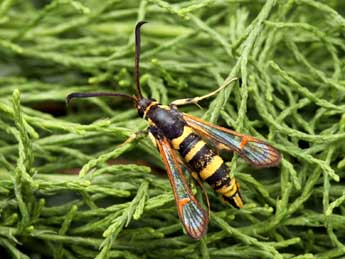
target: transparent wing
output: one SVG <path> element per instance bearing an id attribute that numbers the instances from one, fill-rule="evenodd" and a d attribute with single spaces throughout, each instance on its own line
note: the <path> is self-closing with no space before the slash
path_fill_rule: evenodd
<path id="1" fill-rule="evenodd" d="M 174 150 L 171 147 L 167 140 L 160 140 L 156 139 L 157 146 L 165 165 L 173 191 L 175 199 L 177 206 L 179 216 L 184 227 L 189 236 L 190 236 L 194 239 L 199 239 L 206 233 L 209 220 L 208 214 L 201 206 L 192 193 L 187 183 L 184 175 L 180 166 Z"/>
<path id="2" fill-rule="evenodd" d="M 207 139 L 214 144 L 217 148 L 221 150 L 232 151 L 237 153 L 244 159 L 254 166 L 257 167 L 269 167 L 277 165 L 280 162 L 281 158 L 279 151 L 278 151 L 270 145 L 256 138 L 227 129 L 207 122 L 200 119 L 191 115 L 183 113 L 183 117 L 189 126 L 202 136 Z"/>

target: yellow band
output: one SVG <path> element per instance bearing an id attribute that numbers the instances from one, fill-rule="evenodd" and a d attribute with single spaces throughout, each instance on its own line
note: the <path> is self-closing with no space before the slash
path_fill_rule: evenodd
<path id="1" fill-rule="evenodd" d="M 219 189 L 217 189 L 217 192 L 221 193 L 225 196 L 227 197 L 231 197 L 237 190 L 236 186 L 236 182 L 233 178 L 230 182 L 230 184 Z"/>
<path id="2" fill-rule="evenodd" d="M 212 157 L 212 159 L 207 165 L 200 173 L 200 177 L 204 180 L 205 180 L 214 174 L 219 167 L 220 167 L 223 162 L 222 158 L 220 156 L 216 155 Z"/>
<path id="3" fill-rule="evenodd" d="M 145 109 L 143 117 L 145 119 L 147 115 L 147 114 L 152 106 L 158 103 L 159 102 L 156 102 L 152 101 L 146 109 Z"/>
<path id="4" fill-rule="evenodd" d="M 207 144 L 205 142 L 200 140 L 200 142 L 199 140 L 193 148 L 192 146 L 192 149 L 186 154 L 185 159 L 188 162 L 192 159 L 199 150 L 205 145 Z"/>
<path id="5" fill-rule="evenodd" d="M 171 141 L 174 148 L 175 149 L 179 149 L 180 144 L 193 132 L 191 128 L 187 126 L 184 126 L 183 131 L 183 132 L 180 136 L 176 138 Z"/>

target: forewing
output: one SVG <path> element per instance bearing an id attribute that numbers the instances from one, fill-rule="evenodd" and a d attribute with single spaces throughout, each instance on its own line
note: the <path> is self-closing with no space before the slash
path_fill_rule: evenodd
<path id="1" fill-rule="evenodd" d="M 207 225 L 209 220 L 208 213 L 203 209 L 194 196 L 191 191 L 186 181 L 185 177 L 179 164 L 176 155 L 174 151 L 167 140 L 156 140 L 157 146 L 161 155 L 168 173 L 169 178 L 173 191 L 175 199 L 177 206 L 179 216 L 183 225 L 189 236 L 190 236 L 194 239 L 199 239 L 206 233 L 207 229 Z"/>
<path id="2" fill-rule="evenodd" d="M 183 113 L 183 116 L 188 125 L 201 135 L 207 139 L 215 145 L 219 150 L 233 151 L 237 153 L 244 159 L 254 166 L 257 167 L 269 167 L 277 165 L 280 162 L 281 158 L 279 151 L 278 151 L 270 145 L 256 138 L 227 129 L 207 122 L 200 119 L 191 115 Z"/>

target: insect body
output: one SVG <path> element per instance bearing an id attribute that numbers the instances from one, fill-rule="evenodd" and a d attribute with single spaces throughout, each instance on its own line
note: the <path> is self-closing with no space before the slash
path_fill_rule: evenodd
<path id="1" fill-rule="evenodd" d="M 230 180 L 229 171 L 222 158 L 214 152 L 212 148 L 203 140 L 193 128 L 193 117 L 181 113 L 174 107 L 168 107 L 162 106 L 153 100 L 143 99 L 145 111 L 142 115 L 139 109 L 139 115 L 148 120 L 150 124 L 149 131 L 154 137 L 156 139 L 166 138 L 172 148 L 178 151 L 190 169 L 197 173 L 197 177 L 208 183 L 217 191 L 223 194 L 223 198 L 237 208 L 241 208 L 243 204 L 239 194 L 238 187 L 235 179 Z M 185 118 L 191 121 L 189 126 Z"/>
<path id="2" fill-rule="evenodd" d="M 159 151 L 165 165 L 174 194 L 180 219 L 188 235 L 195 239 L 199 239 L 206 233 L 209 216 L 206 210 L 201 206 L 192 193 L 185 178 L 185 173 L 189 172 L 199 181 L 206 181 L 216 191 L 220 193 L 225 200 L 237 208 L 244 206 L 239 191 L 239 185 L 234 178 L 230 178 L 228 168 L 222 159 L 213 149 L 235 152 L 255 167 L 267 167 L 276 165 L 281 161 L 280 153 L 270 145 L 260 140 L 204 121 L 196 117 L 178 111 L 176 106 L 194 103 L 211 96 L 217 93 L 233 80 L 226 82 L 217 90 L 207 95 L 200 97 L 177 100 L 166 106 L 159 104 L 155 99 L 147 99 L 142 96 L 139 79 L 140 33 L 140 28 L 146 22 L 138 22 L 135 31 L 136 46 L 135 65 L 135 73 L 137 96 L 132 96 L 120 93 L 72 93 L 67 98 L 68 103 L 72 98 L 83 98 L 101 96 L 119 96 L 131 99 L 135 103 L 139 116 L 147 120 L 149 124 L 148 132 Z"/>

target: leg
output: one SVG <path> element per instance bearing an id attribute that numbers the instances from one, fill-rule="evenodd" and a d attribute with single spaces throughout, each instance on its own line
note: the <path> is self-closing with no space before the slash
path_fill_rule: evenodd
<path id="1" fill-rule="evenodd" d="M 131 143 L 132 142 L 138 138 L 142 136 L 144 136 L 149 132 L 146 130 L 142 130 L 138 131 L 132 134 L 127 140 L 120 144 L 121 146 L 125 144 Z"/>
<path id="2" fill-rule="evenodd" d="M 198 103 L 200 101 L 214 95 L 223 89 L 228 85 L 234 81 L 238 79 L 239 78 L 231 78 L 233 79 L 226 80 L 219 88 L 212 92 L 206 95 L 200 97 L 188 98 L 176 100 L 170 103 L 170 105 L 175 106 L 180 106 L 190 104 L 194 104 L 199 106 Z"/>

